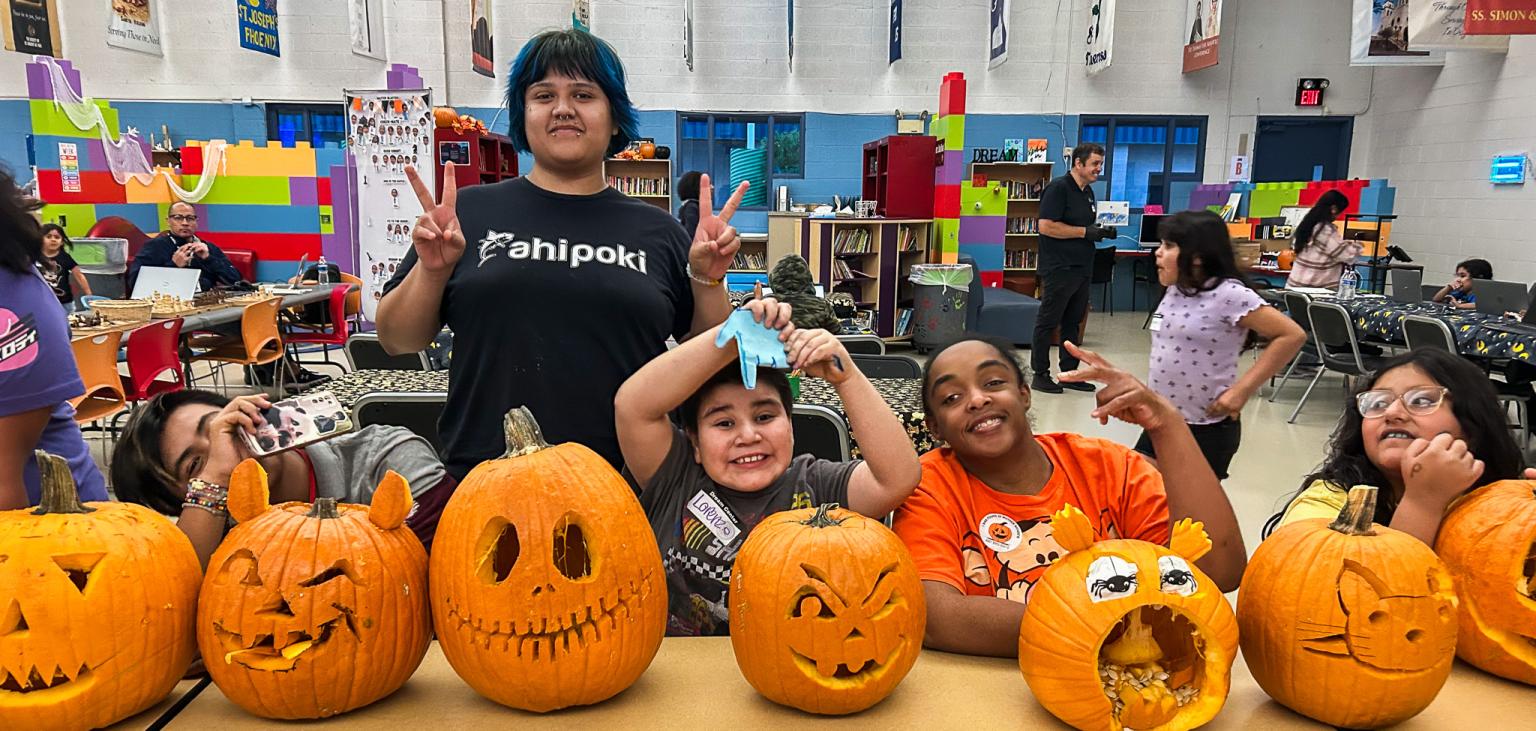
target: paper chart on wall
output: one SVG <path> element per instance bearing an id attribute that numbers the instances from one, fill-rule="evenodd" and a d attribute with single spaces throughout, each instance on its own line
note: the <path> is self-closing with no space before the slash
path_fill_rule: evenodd
<path id="1" fill-rule="evenodd" d="M 423 209 L 404 172 L 407 165 L 415 166 L 429 191 L 435 189 L 435 164 L 431 154 L 433 124 L 429 90 L 403 91 L 356 91 L 347 93 L 348 149 L 352 157 L 357 206 L 354 226 L 365 318 L 374 319 L 384 286 L 411 247 L 410 232 Z"/>

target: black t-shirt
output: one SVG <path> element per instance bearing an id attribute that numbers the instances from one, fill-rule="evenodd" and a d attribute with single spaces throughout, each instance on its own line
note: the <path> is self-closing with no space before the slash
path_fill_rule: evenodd
<path id="1" fill-rule="evenodd" d="M 1073 226 L 1093 226 L 1096 221 L 1096 200 L 1091 187 L 1079 187 L 1072 175 L 1068 174 L 1057 178 L 1047 185 L 1042 193 L 1039 208 L 1039 218 Z M 1042 234 L 1040 236 L 1040 255 L 1038 269 L 1042 275 L 1055 271 L 1074 269 L 1091 270 L 1096 246 L 1085 238 L 1060 239 Z"/>
<path id="2" fill-rule="evenodd" d="M 72 272 L 76 269 L 77 263 L 67 252 L 61 249 L 56 256 L 51 258 L 43 256 L 36 266 L 46 283 L 52 288 L 54 294 L 61 304 L 67 305 L 72 303 L 74 299 L 72 292 L 71 279 Z"/>
<path id="3" fill-rule="evenodd" d="M 517 406 L 529 406 L 549 443 L 576 442 L 590 447 L 617 467 L 622 460 L 616 437 L 613 399 L 623 382 L 649 360 L 665 351 L 667 337 L 687 335 L 695 308 L 685 269 L 690 242 L 668 212 L 609 189 L 587 196 L 558 194 L 538 188 L 525 178 L 461 189 L 457 209 L 467 248 L 445 287 L 439 316 L 454 334 L 447 401 L 440 425 L 444 464 L 457 480 L 477 464 L 504 454 L 503 414 Z M 383 290 L 387 296 L 417 263 L 416 253 L 411 249 Z"/>

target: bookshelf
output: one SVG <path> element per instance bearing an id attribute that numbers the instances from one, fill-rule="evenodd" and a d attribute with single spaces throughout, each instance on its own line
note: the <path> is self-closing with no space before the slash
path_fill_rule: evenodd
<path id="1" fill-rule="evenodd" d="M 618 159 L 606 159 L 604 163 L 604 175 L 609 185 L 625 194 L 668 211 L 672 212 L 672 180 L 670 160 L 644 159 L 640 160 Z"/>
<path id="2" fill-rule="evenodd" d="M 436 128 L 434 132 L 434 162 L 436 190 L 442 191 L 445 162 L 452 160 L 456 162 L 454 179 L 459 188 L 484 183 L 495 183 L 518 175 L 518 157 L 509 137 L 491 132 L 483 135 L 473 132 L 456 132 L 450 128 Z"/>
<path id="3" fill-rule="evenodd" d="M 808 233 L 803 237 L 801 253 L 811 264 L 813 274 L 829 293 L 840 292 L 851 295 L 859 309 L 873 311 L 874 332 L 890 341 L 910 339 L 910 313 L 914 295 L 908 278 L 912 265 L 927 262 L 931 219 L 805 219 Z"/>
<path id="4" fill-rule="evenodd" d="M 924 135 L 892 135 L 863 144 L 861 198 L 877 201 L 876 211 L 878 215 L 892 218 L 919 219 L 933 216 L 934 205 L 935 149 L 938 142 L 936 137 Z"/>
<path id="5" fill-rule="evenodd" d="M 739 274 L 766 274 L 774 262 L 769 256 L 768 246 L 769 236 L 765 234 L 749 234 L 741 234 L 741 246 L 735 255 L 729 272 Z"/>
<path id="6" fill-rule="evenodd" d="M 971 178 L 980 176 L 989 182 L 1000 182 L 1008 193 L 1007 220 L 1005 225 L 1004 284 L 1009 288 L 1034 297 L 1037 286 L 1036 272 L 1039 254 L 1039 199 L 1044 188 L 1052 178 L 1053 163 L 994 162 L 990 163 L 972 163 Z"/>

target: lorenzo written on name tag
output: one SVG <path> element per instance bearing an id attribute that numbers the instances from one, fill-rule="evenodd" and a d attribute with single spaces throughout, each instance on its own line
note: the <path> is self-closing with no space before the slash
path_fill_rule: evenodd
<path id="1" fill-rule="evenodd" d="M 700 491 L 687 503 L 687 509 L 724 545 L 729 546 L 741 535 L 741 529 L 731 511 L 708 492 Z"/>

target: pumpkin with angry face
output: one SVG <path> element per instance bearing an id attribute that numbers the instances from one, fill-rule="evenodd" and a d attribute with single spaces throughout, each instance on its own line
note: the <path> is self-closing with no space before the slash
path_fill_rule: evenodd
<path id="1" fill-rule="evenodd" d="M 1456 503 L 1442 523 L 1436 543 L 1437 553 L 1451 572 L 1460 604 L 1457 655 L 1468 663 L 1506 678 L 1536 685 L 1536 481 L 1501 481 L 1476 490 Z"/>
<path id="2" fill-rule="evenodd" d="M 842 714 L 863 710 L 883 700 L 908 673 L 920 652 L 927 618 L 924 592 L 914 564 L 902 542 L 880 523 L 853 512 L 826 505 L 817 508 L 781 512 L 764 519 L 750 534 L 733 564 L 730 595 L 731 637 L 737 663 L 749 683 L 770 700 L 813 713 Z"/>
<path id="3" fill-rule="evenodd" d="M 0 512 L 0 729 L 80 729 L 107 726 L 150 707 L 170 693 L 194 657 L 193 625 L 200 569 L 192 544 L 172 522 L 141 505 L 113 502 L 80 503 L 67 463 L 61 458 L 37 451 L 42 487 L 40 508 Z"/>
<path id="4" fill-rule="evenodd" d="M 508 455 L 479 464 L 464 478 L 441 514 L 431 559 L 431 593 L 434 623 L 443 653 L 456 672 L 481 695 L 508 706 L 538 712 L 600 702 L 626 689 L 646 670 L 660 646 L 666 622 L 667 595 L 659 548 L 637 498 L 623 478 L 598 454 L 579 444 L 546 445 L 530 411 L 522 407 L 506 415 Z"/>
<path id="5" fill-rule="evenodd" d="M 337 504 L 334 498 L 320 498 L 313 506 L 297 501 L 270 507 L 266 473 L 256 461 L 247 459 L 234 471 L 229 488 L 229 512 L 238 522 L 211 557 L 199 600 L 197 641 L 210 677 L 230 700 L 254 715 L 280 719 L 321 719 L 365 706 L 398 690 L 417 668 L 429 645 L 431 628 L 427 602 L 427 556 L 417 536 L 403 523 L 413 504 L 409 488 L 402 476 L 389 471 L 374 493 L 371 506 Z"/>
<path id="6" fill-rule="evenodd" d="M 1051 523 L 1057 542 L 1069 552 L 1045 571 L 1032 592 L 1020 628 L 1019 663 L 1027 682 L 1043 707 L 1077 729 L 1193 729 L 1211 720 L 1223 706 L 1230 686 L 1230 670 L 1237 651 L 1237 627 L 1233 612 L 1217 585 L 1193 564 L 1211 548 L 1202 525 L 1185 519 L 1174 526 L 1169 548 L 1138 540 L 1095 541 L 1090 521 L 1070 504 L 1054 515 Z"/>
<path id="7" fill-rule="evenodd" d="M 1237 603 L 1243 653 L 1257 683 L 1275 700 L 1297 712 L 1335 727 L 1374 728 L 1399 723 L 1419 713 L 1433 701 L 1450 673 L 1457 641 L 1456 602 L 1449 573 L 1430 548 L 1409 534 L 1374 524 L 1376 487 L 1358 485 L 1349 491 L 1345 507 L 1331 524 L 1323 519 L 1302 520 L 1279 528 L 1260 545 L 1250 558 Z"/>

